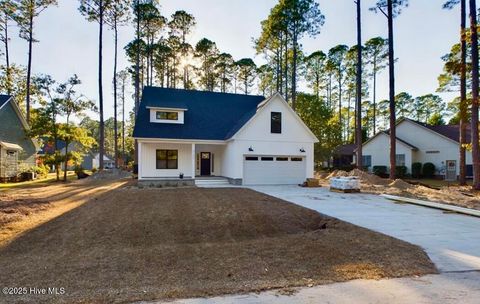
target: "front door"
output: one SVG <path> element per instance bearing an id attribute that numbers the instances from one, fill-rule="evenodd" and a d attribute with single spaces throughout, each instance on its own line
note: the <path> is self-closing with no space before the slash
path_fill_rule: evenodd
<path id="1" fill-rule="evenodd" d="M 445 176 L 445 180 L 452 181 L 457 179 L 456 166 L 456 161 L 454 160 L 447 160 L 446 163 L 446 169 Z"/>
<path id="2" fill-rule="evenodd" d="M 201 176 L 207 176 L 211 175 L 211 153 L 209 152 L 201 152 L 201 162 L 200 166 L 201 170 Z"/>

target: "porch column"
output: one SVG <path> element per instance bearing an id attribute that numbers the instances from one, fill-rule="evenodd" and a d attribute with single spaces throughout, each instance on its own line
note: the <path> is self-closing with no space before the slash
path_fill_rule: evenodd
<path id="1" fill-rule="evenodd" d="M 195 145 L 195 143 L 192 143 L 192 151 L 191 155 L 192 165 L 192 175 L 191 175 L 193 179 L 195 179 L 196 167 L 196 163 L 195 165 L 196 160 Z"/>
<path id="2" fill-rule="evenodd" d="M 138 173 L 137 171 L 138 177 L 138 179 L 141 180 L 142 178 L 142 169 L 141 171 L 142 163 L 142 142 L 140 141 L 138 141 L 138 158 L 137 162 L 138 168 L 137 167 Z"/>

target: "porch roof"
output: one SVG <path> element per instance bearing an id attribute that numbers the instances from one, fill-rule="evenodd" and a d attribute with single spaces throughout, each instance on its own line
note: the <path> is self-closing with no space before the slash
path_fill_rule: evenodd
<path id="1" fill-rule="evenodd" d="M 24 149 L 20 146 L 16 144 L 3 141 L 0 141 L 0 146 L 8 150 L 11 150 L 20 151 Z"/>

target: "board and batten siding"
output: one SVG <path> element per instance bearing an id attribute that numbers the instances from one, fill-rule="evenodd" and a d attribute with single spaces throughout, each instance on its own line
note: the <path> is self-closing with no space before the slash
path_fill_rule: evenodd
<path id="1" fill-rule="evenodd" d="M 152 178 L 167 177 L 178 178 L 180 173 L 183 173 L 185 177 L 191 177 L 192 173 L 192 144 L 160 143 L 145 143 L 140 141 L 141 147 L 141 152 L 140 156 L 141 160 L 140 164 L 139 173 L 141 174 L 140 179 L 145 178 Z M 178 169 L 156 169 L 156 149 L 178 150 Z"/>
<path id="2" fill-rule="evenodd" d="M 306 178 L 310 178 L 314 176 L 314 144 L 317 140 L 311 134 L 299 121 L 292 110 L 289 107 L 279 96 L 274 96 L 257 114 L 252 120 L 248 123 L 233 137 L 234 141 L 233 149 L 234 155 L 230 156 L 229 164 L 234 167 L 230 171 L 234 174 L 233 178 L 243 178 L 243 160 L 245 155 L 297 156 L 305 158 L 306 164 Z M 280 134 L 271 133 L 271 112 L 278 112 L 282 113 L 282 129 Z M 254 151 L 248 151 L 251 146 Z M 300 152 L 301 148 L 306 152 Z"/>

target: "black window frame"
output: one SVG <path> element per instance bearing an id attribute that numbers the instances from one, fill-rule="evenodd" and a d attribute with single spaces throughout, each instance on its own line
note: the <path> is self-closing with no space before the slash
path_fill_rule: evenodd
<path id="1" fill-rule="evenodd" d="M 287 161 L 290 159 L 287 157 L 276 157 L 276 161 Z"/>
<path id="2" fill-rule="evenodd" d="M 303 158 L 301 157 L 291 157 L 291 161 L 296 162 L 303 162 Z"/>
<path id="3" fill-rule="evenodd" d="M 274 161 L 274 157 L 271 157 L 267 156 L 265 157 L 261 157 L 261 161 Z"/>
<path id="4" fill-rule="evenodd" d="M 280 112 L 271 112 L 271 133 L 274 134 L 281 134 L 282 132 L 282 113 Z"/>
<path id="5" fill-rule="evenodd" d="M 156 169 L 159 170 L 177 170 L 178 168 L 178 150 L 158 149 L 156 151 Z"/>
<path id="6" fill-rule="evenodd" d="M 178 112 L 170 111 L 156 111 L 156 119 L 159 120 L 179 121 L 179 114 Z M 160 117 L 162 114 L 166 114 L 164 118 Z"/>
<path id="7" fill-rule="evenodd" d="M 249 156 L 245 157 L 245 160 L 248 161 L 258 161 L 259 159 L 258 157 L 254 156 Z"/>

